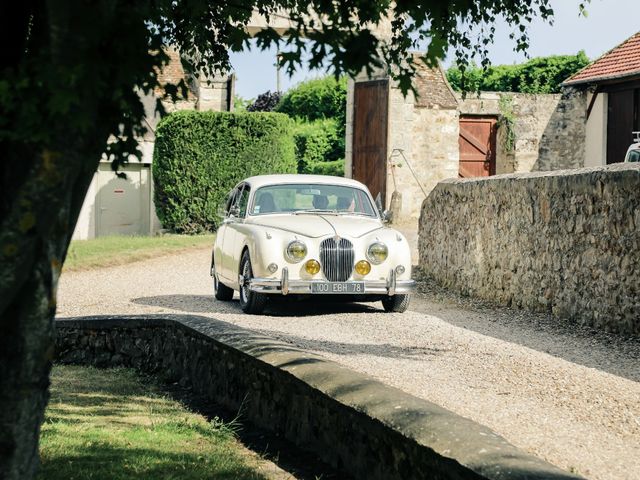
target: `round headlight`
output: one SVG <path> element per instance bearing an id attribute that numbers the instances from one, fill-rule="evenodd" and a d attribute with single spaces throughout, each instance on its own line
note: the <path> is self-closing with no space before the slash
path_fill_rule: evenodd
<path id="1" fill-rule="evenodd" d="M 371 263 L 376 264 L 376 265 L 382 263 L 388 256 L 388 248 L 384 243 L 380 242 L 375 242 L 368 247 L 367 253 L 367 257 Z"/>
<path id="2" fill-rule="evenodd" d="M 371 269 L 371 266 L 369 262 L 365 260 L 359 260 L 355 265 L 355 271 L 360 275 L 364 276 L 370 273 Z"/>
<path id="3" fill-rule="evenodd" d="M 319 262 L 318 261 L 314 259 L 309 259 L 305 264 L 305 268 L 308 274 L 314 275 L 320 272 L 321 267 Z"/>
<path id="4" fill-rule="evenodd" d="M 302 242 L 298 240 L 294 240 L 288 244 L 286 249 L 285 254 L 287 258 L 290 262 L 297 263 L 303 260 L 307 253 L 307 249 L 306 245 Z"/>

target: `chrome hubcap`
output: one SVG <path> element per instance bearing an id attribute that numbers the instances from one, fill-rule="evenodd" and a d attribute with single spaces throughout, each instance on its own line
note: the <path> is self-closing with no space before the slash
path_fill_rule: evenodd
<path id="1" fill-rule="evenodd" d="M 249 294 L 248 281 L 251 275 L 249 262 L 248 261 L 243 264 L 242 279 L 243 279 L 240 292 L 241 296 L 241 300 L 245 303 L 247 302 L 248 294 Z"/>

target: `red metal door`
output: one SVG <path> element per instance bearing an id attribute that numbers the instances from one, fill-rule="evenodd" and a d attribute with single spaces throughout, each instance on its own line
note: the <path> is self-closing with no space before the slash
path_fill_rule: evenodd
<path id="1" fill-rule="evenodd" d="M 356 82 L 354 92 L 354 108 L 352 156 L 352 177 L 366 185 L 371 192 L 374 198 L 380 193 L 383 205 L 385 204 L 387 168 L 387 136 L 388 114 L 388 80 L 379 80 L 381 81 Z"/>
<path id="2" fill-rule="evenodd" d="M 460 116 L 459 151 L 460 156 L 459 163 L 459 176 L 465 178 L 487 176 L 495 174 L 496 153 L 496 117 L 468 117 Z"/>

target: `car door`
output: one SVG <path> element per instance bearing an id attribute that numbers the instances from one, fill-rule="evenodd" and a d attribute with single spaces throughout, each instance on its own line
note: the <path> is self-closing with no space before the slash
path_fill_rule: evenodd
<path id="1" fill-rule="evenodd" d="M 239 232 L 239 228 L 243 225 L 246 214 L 250 191 L 249 184 L 242 184 L 237 187 L 238 191 L 229 210 L 229 213 L 225 223 L 225 229 L 223 241 L 223 249 L 224 253 L 223 260 L 223 268 L 225 277 L 230 284 L 235 285 L 238 279 L 240 256 L 243 246 L 239 244 L 243 237 Z"/>
<path id="2" fill-rule="evenodd" d="M 216 267 L 217 278 L 229 281 L 229 273 L 225 270 L 226 266 L 229 262 L 226 259 L 230 253 L 225 250 L 225 239 L 229 234 L 229 223 L 234 220 L 231 212 L 239 195 L 239 187 L 237 186 L 229 192 L 224 209 L 224 216 L 222 222 L 219 226 L 217 232 L 214 253 L 214 260 Z"/>

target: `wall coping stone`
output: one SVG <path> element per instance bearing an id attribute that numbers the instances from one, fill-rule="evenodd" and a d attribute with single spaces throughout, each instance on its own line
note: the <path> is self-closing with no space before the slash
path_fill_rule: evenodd
<path id="1" fill-rule="evenodd" d="M 452 178 L 441 181 L 438 185 L 446 186 L 451 185 L 467 183 L 479 183 L 483 182 L 496 183 L 505 180 L 513 181 L 514 180 L 528 180 L 532 179 L 553 177 L 565 179 L 569 177 L 587 175 L 600 172 L 606 172 L 609 174 L 618 172 L 637 171 L 640 175 L 640 162 L 638 163 L 619 163 L 602 166 L 560 170 L 515 173 L 503 174 L 485 177 L 461 178 Z"/>
<path id="2" fill-rule="evenodd" d="M 55 323 L 58 335 L 64 337 L 65 330 L 82 330 L 93 331 L 117 329 L 156 328 L 177 328 L 188 334 L 207 339 L 226 350 L 252 357 L 259 367 L 287 377 L 293 377 L 329 399 L 340 404 L 340 410 L 358 414 L 359 420 L 380 424 L 387 435 L 400 442 L 404 439 L 417 446 L 427 456 L 431 456 L 434 465 L 445 466 L 445 476 L 436 478 L 535 479 L 573 479 L 582 478 L 558 468 L 518 449 L 490 429 L 430 402 L 410 395 L 396 388 L 388 386 L 367 375 L 353 371 L 327 359 L 252 331 L 214 319 L 192 315 L 149 315 L 145 316 L 100 316 L 57 319 Z M 338 448 L 334 445 L 325 445 L 327 449 Z M 348 444 L 350 439 L 345 437 L 342 444 Z"/>

